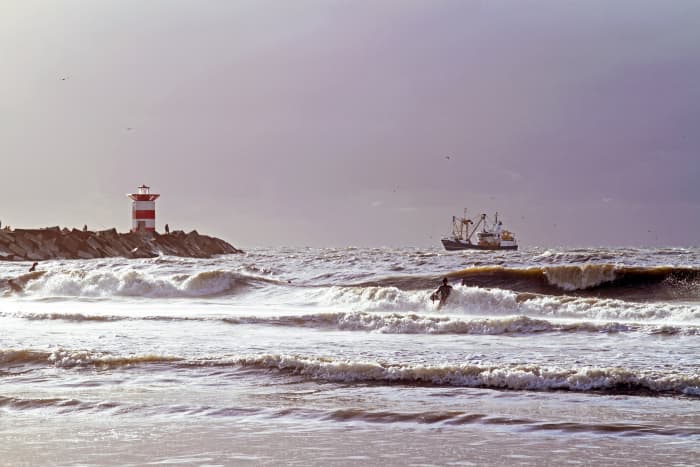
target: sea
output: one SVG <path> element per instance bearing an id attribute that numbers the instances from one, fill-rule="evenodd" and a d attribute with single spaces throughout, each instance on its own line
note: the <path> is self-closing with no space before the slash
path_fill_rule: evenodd
<path id="1" fill-rule="evenodd" d="M 27 262 L 0 262 L 0 465 L 40 465 L 648 465 L 685 466 L 700 465 L 700 248 L 525 248 L 518 251 L 446 251 L 436 248 L 257 248 L 241 254 L 199 259 L 164 256 L 133 261 L 122 258 L 44 261 L 31 273 Z M 445 276 L 454 289 L 442 309 L 429 298 Z"/>

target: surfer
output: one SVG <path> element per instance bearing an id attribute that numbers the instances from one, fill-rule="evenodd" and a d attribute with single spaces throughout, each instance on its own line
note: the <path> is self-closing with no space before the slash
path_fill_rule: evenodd
<path id="1" fill-rule="evenodd" d="M 38 264 L 38 262 L 34 262 L 31 267 L 30 266 L 29 272 L 35 272 L 36 270 L 36 268 Z"/>
<path id="2" fill-rule="evenodd" d="M 439 300 L 439 305 L 438 303 L 437 309 L 441 309 L 446 302 L 452 290 L 452 286 L 448 284 L 448 279 L 445 277 L 442 282 L 442 283 L 436 291 L 430 297 L 432 301 Z"/>

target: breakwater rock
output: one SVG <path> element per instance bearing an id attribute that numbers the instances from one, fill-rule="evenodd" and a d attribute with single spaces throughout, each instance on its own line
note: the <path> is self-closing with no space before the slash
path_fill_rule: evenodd
<path id="1" fill-rule="evenodd" d="M 29 260 L 37 261 L 55 259 L 86 259 L 112 257 L 139 258 L 155 257 L 162 254 L 185 257 L 206 258 L 216 255 L 238 253 L 242 252 L 223 240 L 200 234 L 196 231 L 189 232 L 177 231 L 162 235 L 154 232 L 136 233 L 119 233 L 114 229 L 93 232 L 54 227 L 39 229 L 0 230 L 0 260 L 12 261 Z"/>

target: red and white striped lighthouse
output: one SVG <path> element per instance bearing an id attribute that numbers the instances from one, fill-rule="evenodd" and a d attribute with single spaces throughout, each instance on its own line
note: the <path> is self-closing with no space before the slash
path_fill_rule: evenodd
<path id="1" fill-rule="evenodd" d="M 127 194 L 127 196 L 133 200 L 132 205 L 132 232 L 151 232 L 155 231 L 155 200 L 161 195 L 157 194 L 151 194 L 149 186 L 143 185 L 138 187 L 138 193 Z"/>

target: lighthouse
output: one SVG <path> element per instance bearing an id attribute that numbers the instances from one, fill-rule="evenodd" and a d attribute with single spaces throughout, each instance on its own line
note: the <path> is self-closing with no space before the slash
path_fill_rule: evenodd
<path id="1" fill-rule="evenodd" d="M 132 232 L 151 232 L 155 231 L 155 201 L 160 195 L 150 193 L 150 187 L 145 185 L 140 185 L 137 193 L 128 194 L 127 196 L 133 200 L 132 205 Z"/>

